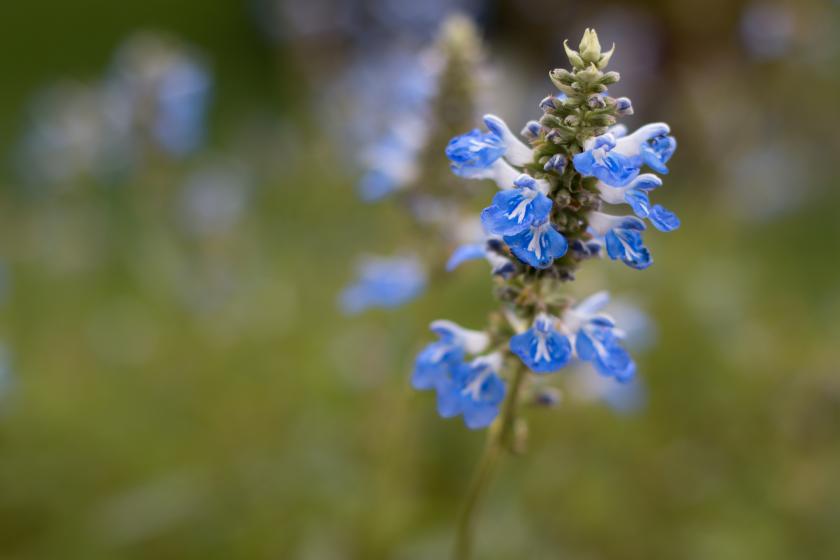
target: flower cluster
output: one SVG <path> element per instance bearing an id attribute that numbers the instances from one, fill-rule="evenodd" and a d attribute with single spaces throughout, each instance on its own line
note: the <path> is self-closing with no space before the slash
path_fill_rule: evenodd
<path id="1" fill-rule="evenodd" d="M 143 34 L 129 38 L 117 51 L 110 69 L 99 83 L 91 84 L 66 83 L 55 86 L 38 95 L 32 105 L 32 118 L 19 149 L 20 173 L 33 183 L 58 184 L 89 176 L 110 180 L 138 168 L 150 148 L 171 158 L 180 158 L 193 153 L 203 144 L 205 133 L 205 120 L 213 85 L 209 69 L 200 57 L 174 40 L 156 35 Z"/>
<path id="2" fill-rule="evenodd" d="M 461 199 L 464 192 L 449 172 L 446 160 L 441 157 L 439 145 L 472 123 L 476 95 L 475 70 L 479 59 L 480 41 L 473 23 L 463 16 L 455 15 L 447 19 L 435 44 L 419 56 L 396 52 L 386 55 L 387 63 L 373 73 L 353 72 L 365 94 L 362 100 L 367 108 L 357 112 L 363 116 L 364 126 L 356 131 L 361 137 L 362 159 L 365 169 L 358 186 L 360 197 L 366 202 L 373 202 L 389 197 L 407 208 L 423 242 L 399 251 L 413 256 L 382 257 L 362 263 L 356 281 L 340 296 L 340 305 L 346 313 L 357 313 L 369 308 L 396 307 L 409 302 L 423 292 L 430 269 L 442 268 L 450 252 L 442 244 L 425 242 L 429 235 L 457 243 L 477 238 L 460 218 Z M 464 259 L 473 258 L 474 248 L 464 246 L 450 261 L 449 266 L 454 267 Z M 373 82 L 388 85 L 380 90 L 369 88 Z M 371 120 L 382 120 L 384 127 L 372 126 Z M 388 79 L 381 79 L 384 71 Z"/>
<path id="3" fill-rule="evenodd" d="M 424 349 L 416 359 L 413 381 L 414 388 L 436 390 L 440 416 L 462 415 L 469 428 L 485 428 L 497 418 L 506 399 L 516 405 L 529 371 L 539 376 L 561 371 L 574 359 L 587 362 L 601 375 L 621 383 L 632 380 L 637 366 L 622 344 L 624 333 L 603 310 L 610 298 L 604 291 L 576 303 L 559 293 L 562 283 L 573 279 L 575 270 L 584 260 L 605 255 L 635 269 L 645 269 L 654 262 L 642 238 L 648 222 L 663 233 L 677 229 L 681 223 L 675 214 L 659 204 L 651 205 L 650 194 L 663 183 L 657 174 L 668 174 L 667 163 L 677 147 L 667 123 L 646 124 L 631 134 L 616 118 L 634 113 L 630 99 L 609 96 L 608 88 L 620 80 L 617 72 L 604 72 L 615 48 L 603 53 L 594 31 L 586 30 L 578 52 L 564 44 L 572 69 L 554 69 L 549 76 L 559 91 L 540 101 L 541 119 L 527 123 L 519 137 L 497 115 L 484 116 L 485 130 L 476 129 L 451 139 L 445 150 L 454 174 L 462 178 L 494 180 L 500 190 L 480 215 L 485 241 L 459 247 L 448 262 L 451 269 L 472 258 L 486 258 L 491 264 L 501 305 L 486 331 L 468 331 L 447 321 L 436 321 L 431 328 L 441 338 Z M 619 206 L 627 206 L 632 213 L 614 213 Z"/>

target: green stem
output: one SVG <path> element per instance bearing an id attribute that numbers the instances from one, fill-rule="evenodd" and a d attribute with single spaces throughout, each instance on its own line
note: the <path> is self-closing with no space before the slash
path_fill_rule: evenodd
<path id="1" fill-rule="evenodd" d="M 472 479 L 458 520 L 453 559 L 458 560 L 467 560 L 471 559 L 474 524 L 474 517 L 480 500 L 489 486 L 496 464 L 504 451 L 510 449 L 520 389 L 525 376 L 525 368 L 519 364 L 514 371 L 510 389 L 503 402 L 499 417 L 489 430 L 485 447 Z"/>

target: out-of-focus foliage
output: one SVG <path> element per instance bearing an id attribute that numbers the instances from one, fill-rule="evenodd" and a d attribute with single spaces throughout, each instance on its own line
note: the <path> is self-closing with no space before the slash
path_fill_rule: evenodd
<path id="1" fill-rule="evenodd" d="M 430 320 L 446 315 L 479 325 L 492 305 L 484 266 L 465 268 L 404 309 L 343 319 L 334 303 L 359 251 L 386 253 L 409 243 L 413 230 L 397 207 L 366 205 L 357 199 L 353 147 L 336 141 L 322 92 L 344 62 L 365 49 L 388 49 L 397 34 L 428 42 L 435 26 L 407 29 L 405 21 L 387 19 L 399 2 L 361 2 L 352 21 L 387 22 L 361 37 L 350 27 L 313 33 L 265 33 L 264 3 L 56 2 L 46 13 L 24 2 L 7 8 L 0 60 L 7 77 L 0 92 L 0 146 L 5 156 L 0 194 L 0 558 L 160 558 L 425 559 L 445 556 L 458 503 L 482 441 L 455 422 L 441 422 L 426 396 L 408 389 L 409 366 Z M 549 93 L 545 73 L 562 62 L 562 39 L 596 26 L 604 45 L 620 44 L 611 66 L 622 72 L 636 111 L 631 127 L 655 116 L 669 122 L 681 141 L 662 203 L 681 208 L 682 230 L 650 239 L 657 262 L 644 276 L 606 263 L 592 265 L 575 283 L 584 295 L 609 283 L 613 292 L 643 307 L 653 333 L 639 356 L 642 406 L 617 411 L 590 397 L 598 391 L 571 383 L 556 409 L 531 411 L 528 457 L 506 463 L 484 506 L 479 558 L 840 558 L 840 322 L 840 194 L 834 157 L 840 147 L 834 108 L 840 84 L 835 5 L 827 2 L 629 2 L 610 4 L 510 0 L 462 5 L 480 18 L 495 79 L 486 93 L 503 102 Z M 56 82 L 97 85 L 126 36 L 156 28 L 199 53 L 214 76 L 205 147 L 183 158 L 151 150 L 120 180 L 85 173 L 56 187 L 19 175 L 19 144 L 29 130 L 33 98 Z M 315 21 L 305 13 L 329 2 L 280 2 L 283 26 Z M 533 118 L 511 105 L 504 117 L 512 124 Z"/>

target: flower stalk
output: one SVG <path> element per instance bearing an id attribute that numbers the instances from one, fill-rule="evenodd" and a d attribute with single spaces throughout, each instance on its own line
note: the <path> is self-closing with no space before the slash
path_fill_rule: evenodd
<path id="1" fill-rule="evenodd" d="M 577 269 L 584 261 L 605 255 L 639 271 L 652 265 L 652 258 L 641 237 L 648 221 L 662 232 L 679 228 L 679 219 L 662 205 L 650 205 L 650 192 L 663 184 L 654 173 L 640 174 L 643 165 L 662 175 L 677 145 L 666 123 L 651 123 L 631 133 L 616 120 L 633 112 L 630 99 L 610 97 L 608 89 L 620 80 L 617 72 L 604 71 L 615 49 L 602 54 L 596 31 L 587 29 L 577 51 L 565 45 L 572 70 L 554 69 L 548 76 L 560 91 L 540 101 L 541 119 L 527 123 L 521 134 L 524 142 L 496 115 L 484 115 L 485 131 L 476 129 L 451 139 L 445 150 L 454 174 L 465 179 L 493 179 L 500 189 L 481 214 L 485 240 L 458 248 L 450 261 L 451 269 L 470 259 L 483 257 L 491 263 L 499 307 L 483 332 L 465 329 L 447 320 L 431 323 L 439 340 L 428 345 L 416 359 L 412 382 L 415 388 L 436 390 L 439 415 L 445 418 L 461 416 L 470 430 L 490 427 L 484 452 L 468 491 L 458 524 L 454 553 L 456 560 L 470 558 L 477 506 L 489 485 L 496 465 L 506 451 L 516 451 L 525 425 L 517 415 L 522 391 L 531 378 L 561 372 L 573 359 L 590 363 L 599 374 L 620 383 L 630 383 L 636 374 L 636 364 L 622 345 L 623 333 L 603 310 L 610 300 L 607 292 L 599 292 L 577 303 L 563 292 L 564 284 L 573 280 Z M 604 210 L 627 204 L 634 214 L 613 214 Z"/>

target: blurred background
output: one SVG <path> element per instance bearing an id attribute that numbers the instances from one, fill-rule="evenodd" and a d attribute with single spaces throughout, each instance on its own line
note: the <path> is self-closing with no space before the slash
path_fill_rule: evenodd
<path id="1" fill-rule="evenodd" d="M 408 380 L 414 355 L 431 337 L 427 323 L 442 316 L 478 329 L 494 306 L 487 267 L 476 263 L 445 276 L 433 270 L 402 307 L 351 314 L 341 295 L 364 255 L 419 254 L 446 243 L 418 228 L 404 206 L 370 192 L 369 167 L 391 161 L 376 140 L 436 118 L 434 100 L 442 73 L 440 24 L 455 10 L 471 18 L 482 46 L 466 58 L 475 82 L 467 123 L 486 110 L 503 116 L 516 130 L 538 114 L 539 99 L 552 91 L 547 70 L 566 65 L 561 41 L 576 45 L 585 27 L 596 27 L 603 46 L 618 45 L 610 67 L 623 75 L 615 93 L 633 98 L 636 113 L 626 125 L 667 120 L 680 144 L 658 199 L 683 218 L 679 232 L 646 236 L 657 264 L 642 273 L 609 261 L 587 263 L 572 290 L 581 295 L 609 287 L 632 326 L 639 381 L 623 394 L 598 384 L 594 371 L 560 374 L 560 406 L 527 412 L 531 430 L 526 456 L 505 461 L 481 512 L 479 558 L 659 559 L 840 558 L 840 192 L 837 175 L 839 66 L 838 3 L 825 0 L 581 2 L 553 0 L 255 0 L 238 2 L 81 0 L 6 4 L 0 62 L 6 73 L 0 96 L 0 559 L 117 558 L 427 559 L 445 557 L 458 505 L 483 442 L 482 434 L 436 416 L 433 395 L 411 391 Z M 447 169 L 440 138 L 413 134 L 428 144 L 413 179 Z M 456 180 L 449 189 L 473 189 L 463 208 L 481 209 L 495 188 Z"/>

